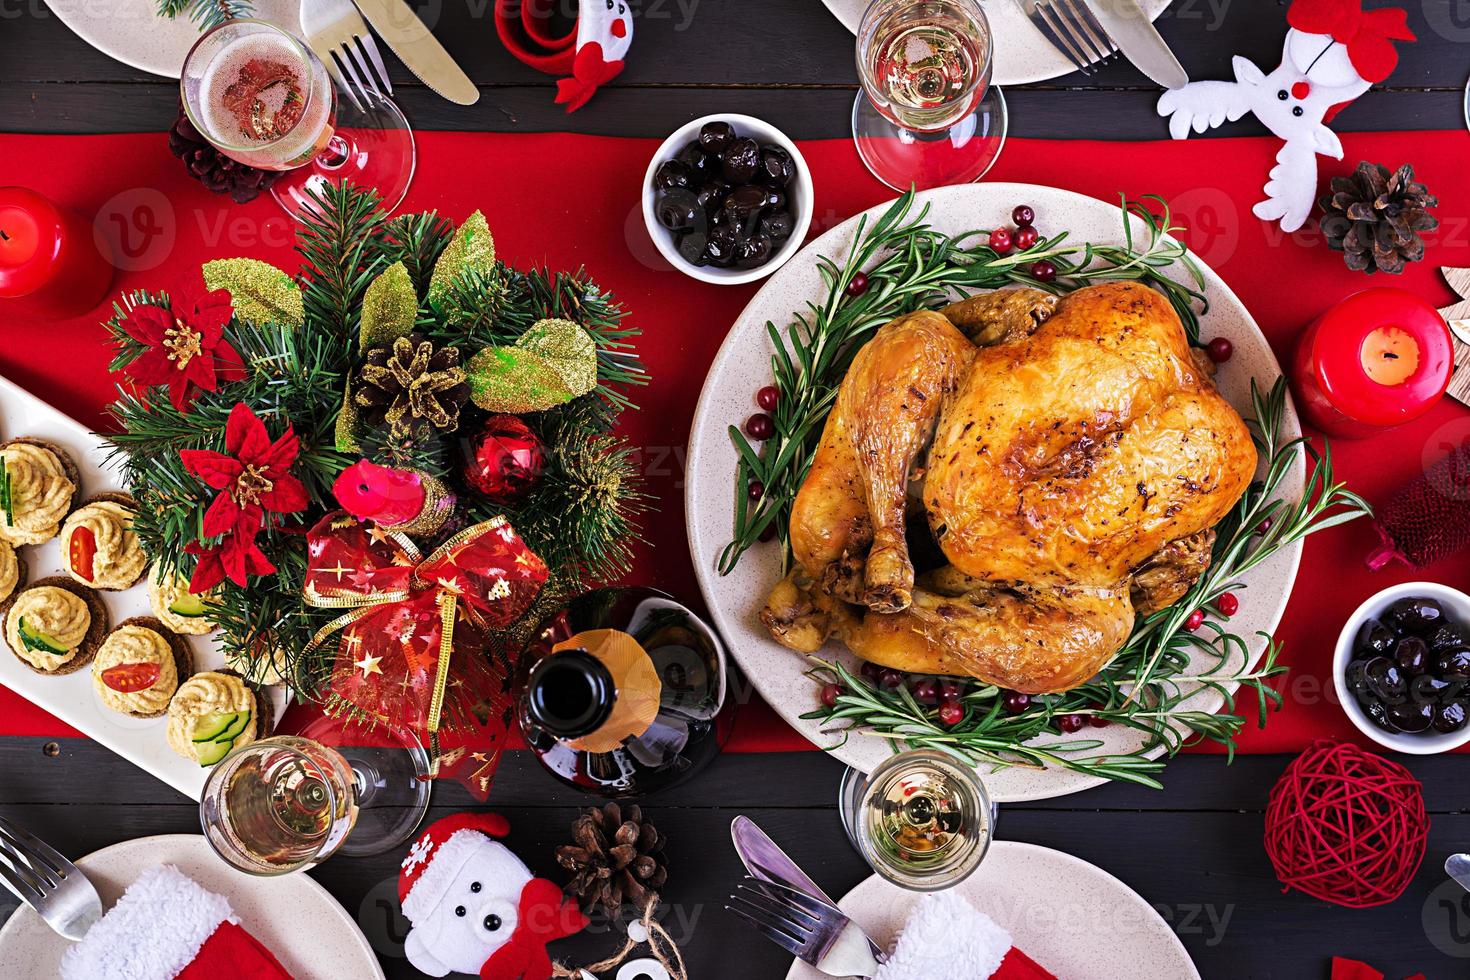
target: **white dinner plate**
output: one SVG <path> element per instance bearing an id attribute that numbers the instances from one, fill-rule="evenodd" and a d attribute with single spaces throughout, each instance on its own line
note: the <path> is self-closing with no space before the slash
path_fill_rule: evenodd
<path id="1" fill-rule="evenodd" d="M 144 71 L 170 78 L 179 78 L 187 54 L 202 33 L 201 28 L 184 13 L 172 19 L 158 15 L 156 0 L 46 0 L 47 5 L 67 27 L 94 48 L 121 62 Z M 299 13 L 301 0 L 252 0 L 254 18 L 269 22 L 299 35 Z"/>
<path id="2" fill-rule="evenodd" d="M 304 874 L 269 877 L 252 876 L 231 868 L 215 854 L 202 836 L 175 834 L 125 841 L 97 851 L 75 862 L 99 891 L 104 907 L 110 909 L 144 869 L 168 863 L 206 889 L 226 897 L 244 929 L 262 943 L 291 975 L 302 978 L 331 976 L 383 980 L 384 975 L 375 953 L 351 915 L 318 882 Z M 55 980 L 68 941 L 51 930 L 35 912 L 23 904 L 0 929 L 0 975 L 9 980 Z M 45 828 L 30 828 L 42 834 Z"/>
<path id="3" fill-rule="evenodd" d="M 1076 70 L 1072 62 L 1033 25 L 1027 14 L 1031 0 L 980 0 L 992 30 L 995 53 L 993 83 L 999 85 L 1017 85 L 1041 81 L 1065 75 Z M 855 34 L 870 0 L 822 0 L 847 29 Z M 1157 19 L 1172 0 L 1138 0 L 1151 20 Z"/>
<path id="4" fill-rule="evenodd" d="M 752 413 L 754 392 L 771 382 L 772 347 L 765 326 L 771 320 L 783 333 L 793 314 L 826 297 L 816 262 L 819 256 L 848 256 L 860 216 L 855 216 L 812 242 L 769 279 L 734 323 L 706 378 L 691 429 L 686 480 L 686 520 L 691 553 L 704 598 L 735 659 L 765 699 L 800 733 L 850 766 L 869 771 L 893 751 L 886 740 L 860 733 L 845 740 L 822 732 L 820 721 L 799 718 L 817 706 L 817 685 L 803 673 L 810 667 L 804 657 L 776 643 L 757 618 L 770 590 L 782 577 L 777 544 L 754 545 L 728 576 L 717 573 L 718 555 L 732 536 L 737 455 L 727 429 Z M 928 224 L 951 234 L 1008 224 L 1011 209 L 1020 201 L 1033 205 L 1045 229 L 1070 231 L 1072 243 L 1124 244 L 1122 217 L 1118 206 L 1064 190 L 1014 183 L 982 183 L 947 187 L 919 195 L 915 208 L 929 203 Z M 1218 275 L 1203 267 L 1210 312 L 1203 319 L 1202 336 L 1229 338 L 1235 353 L 1215 377 L 1222 394 L 1245 418 L 1251 415 L 1250 381 L 1267 392 L 1281 375 L 1280 365 L 1250 313 Z M 1232 631 L 1248 640 L 1253 664 L 1265 649 L 1265 640 L 1280 620 L 1297 573 L 1301 541 L 1285 547 L 1241 577 L 1240 610 L 1231 620 Z M 984 774 L 988 789 L 997 802 L 1053 798 L 1102 784 L 1105 780 L 1067 770 L 1010 768 Z M 1105 742 L 1105 752 L 1128 752 L 1143 745 L 1143 735 L 1123 725 L 1088 731 Z M 1282 482 L 1281 493 L 1294 502 L 1302 493 L 1306 467 L 1299 462 Z M 1215 711 L 1224 703 L 1217 693 L 1205 690 L 1186 703 L 1193 710 Z M 1283 435 L 1290 438 L 1301 434 L 1296 414 L 1288 399 Z M 858 660 L 836 644 L 828 644 L 821 655 L 841 658 L 856 671 Z M 890 206 L 886 203 L 867 212 L 871 223 Z M 1144 234 L 1142 219 L 1133 218 L 1135 241 Z"/>
<path id="5" fill-rule="evenodd" d="M 44 675 L 29 669 L 0 640 L 0 683 L 193 799 L 199 799 L 208 770 L 175 754 L 166 744 L 166 717 L 141 720 L 107 709 L 96 696 L 90 667 L 62 675 Z M 108 445 L 81 424 L 0 375 L 0 441 L 25 436 L 44 438 L 66 451 L 82 475 L 79 502 L 101 492 L 122 490 L 116 473 L 103 467 Z M 108 610 L 112 628 L 130 617 L 153 616 L 145 580 L 123 592 L 100 591 L 96 593 Z M 52 575 L 65 575 L 58 537 L 41 544 L 17 549 L 29 567 L 28 583 Z M 196 671 L 219 669 L 226 659 L 215 635 L 181 637 L 191 650 Z M 286 704 L 285 688 L 278 686 L 269 689 L 273 720 L 280 720 Z"/>
<path id="6" fill-rule="evenodd" d="M 1199 980 L 1199 974 L 1178 937 L 1153 907 L 1119 879 L 1087 862 L 1066 853 L 1026 843 L 994 841 L 981 866 L 954 890 L 1009 933 L 1015 946 L 1061 980 L 1133 980 L 1137 978 Z M 837 903 L 881 948 L 889 949 L 921 895 L 892 885 L 875 875 L 855 887 Z M 801 962 L 794 962 L 786 980 L 820 980 L 824 975 Z"/>

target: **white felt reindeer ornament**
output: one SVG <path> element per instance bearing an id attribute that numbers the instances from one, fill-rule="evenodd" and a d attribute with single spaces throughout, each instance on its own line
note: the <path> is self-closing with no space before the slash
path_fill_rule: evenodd
<path id="1" fill-rule="evenodd" d="M 1252 113 L 1284 142 L 1265 188 L 1266 199 L 1254 206 L 1254 213 L 1263 220 L 1278 221 L 1287 234 L 1298 230 L 1310 215 L 1316 198 L 1318 153 L 1340 160 L 1344 152 L 1339 139 L 1326 125 L 1336 113 L 1394 72 L 1398 57 L 1392 42 L 1417 40 L 1407 25 L 1407 12 L 1396 7 L 1363 11 L 1360 0 L 1295 0 L 1288 13 L 1289 26 L 1281 65 L 1268 75 L 1242 56 L 1233 58 L 1235 82 L 1201 81 L 1164 93 L 1158 104 L 1159 115 L 1169 116 L 1171 135 L 1184 140 L 1192 130 L 1199 133 Z"/>

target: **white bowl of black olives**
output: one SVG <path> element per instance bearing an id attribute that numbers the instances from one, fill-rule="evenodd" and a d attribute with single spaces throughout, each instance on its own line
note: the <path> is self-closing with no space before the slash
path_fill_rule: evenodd
<path id="1" fill-rule="evenodd" d="M 695 119 L 673 133 L 657 150 L 645 174 L 642 207 L 648 231 L 660 253 L 679 270 L 699 280 L 719 284 L 749 283 L 772 273 L 800 249 L 812 220 L 813 198 L 810 171 L 798 148 L 775 127 L 754 117 L 737 114 L 718 114 Z"/>
<path id="2" fill-rule="evenodd" d="M 1451 750 L 1470 741 L 1470 596 L 1454 588 L 1430 582 L 1414 582 L 1390 587 L 1364 602 L 1348 619 L 1338 639 L 1334 661 L 1335 686 L 1344 711 L 1360 730 L 1383 746 L 1408 754 L 1433 754 Z"/>

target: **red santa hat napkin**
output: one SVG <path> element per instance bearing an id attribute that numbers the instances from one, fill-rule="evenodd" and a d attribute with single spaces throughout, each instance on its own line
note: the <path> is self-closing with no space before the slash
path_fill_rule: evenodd
<path id="1" fill-rule="evenodd" d="M 63 980 L 217 980 L 226 976 L 235 980 L 290 980 L 291 976 L 266 948 L 240 926 L 226 898 L 208 891 L 169 864 L 146 869 L 115 904 L 88 932 L 82 941 L 66 950 L 59 970 Z"/>
<path id="2" fill-rule="evenodd" d="M 1016 946 L 1005 930 L 954 891 L 929 893 L 921 899 L 910 915 L 889 957 L 879 969 L 875 980 L 1057 980 Z"/>
<path id="3" fill-rule="evenodd" d="M 414 967 L 435 978 L 453 972 L 477 974 L 484 980 L 548 980 L 553 969 L 545 946 L 551 941 L 580 931 L 588 921 L 553 882 L 534 877 L 524 863 L 499 840 L 510 831 L 506 818 L 494 813 L 459 813 L 435 822 L 413 843 L 401 866 L 399 893 L 402 911 L 412 926 L 405 943 L 405 953 Z"/>

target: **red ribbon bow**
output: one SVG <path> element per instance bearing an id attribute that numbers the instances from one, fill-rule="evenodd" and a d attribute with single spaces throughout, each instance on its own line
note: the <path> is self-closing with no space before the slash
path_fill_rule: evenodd
<path id="1" fill-rule="evenodd" d="M 1361 0 L 1295 0 L 1288 13 L 1288 21 L 1293 28 L 1304 33 L 1327 35 L 1347 46 L 1350 60 L 1361 78 L 1372 83 L 1382 82 L 1389 77 L 1397 66 L 1398 56 L 1392 40 L 1416 41 L 1418 37 L 1408 28 L 1406 10 L 1399 8 L 1383 8 L 1366 11 L 1362 9 Z"/>
<path id="2" fill-rule="evenodd" d="M 350 610 L 318 631 L 307 652 L 341 631 L 329 687 L 331 701 L 346 703 L 381 722 L 425 735 L 437 767 L 440 722 L 451 687 L 451 662 L 454 648 L 516 621 L 531 605 L 548 575 L 546 566 L 502 516 L 460 531 L 424 559 L 409 537 L 360 522 L 341 510 L 325 516 L 308 534 L 308 563 L 303 594 L 309 605 Z M 457 704 L 471 711 L 493 696 L 479 680 L 485 672 L 472 655 L 454 667 Z"/>

